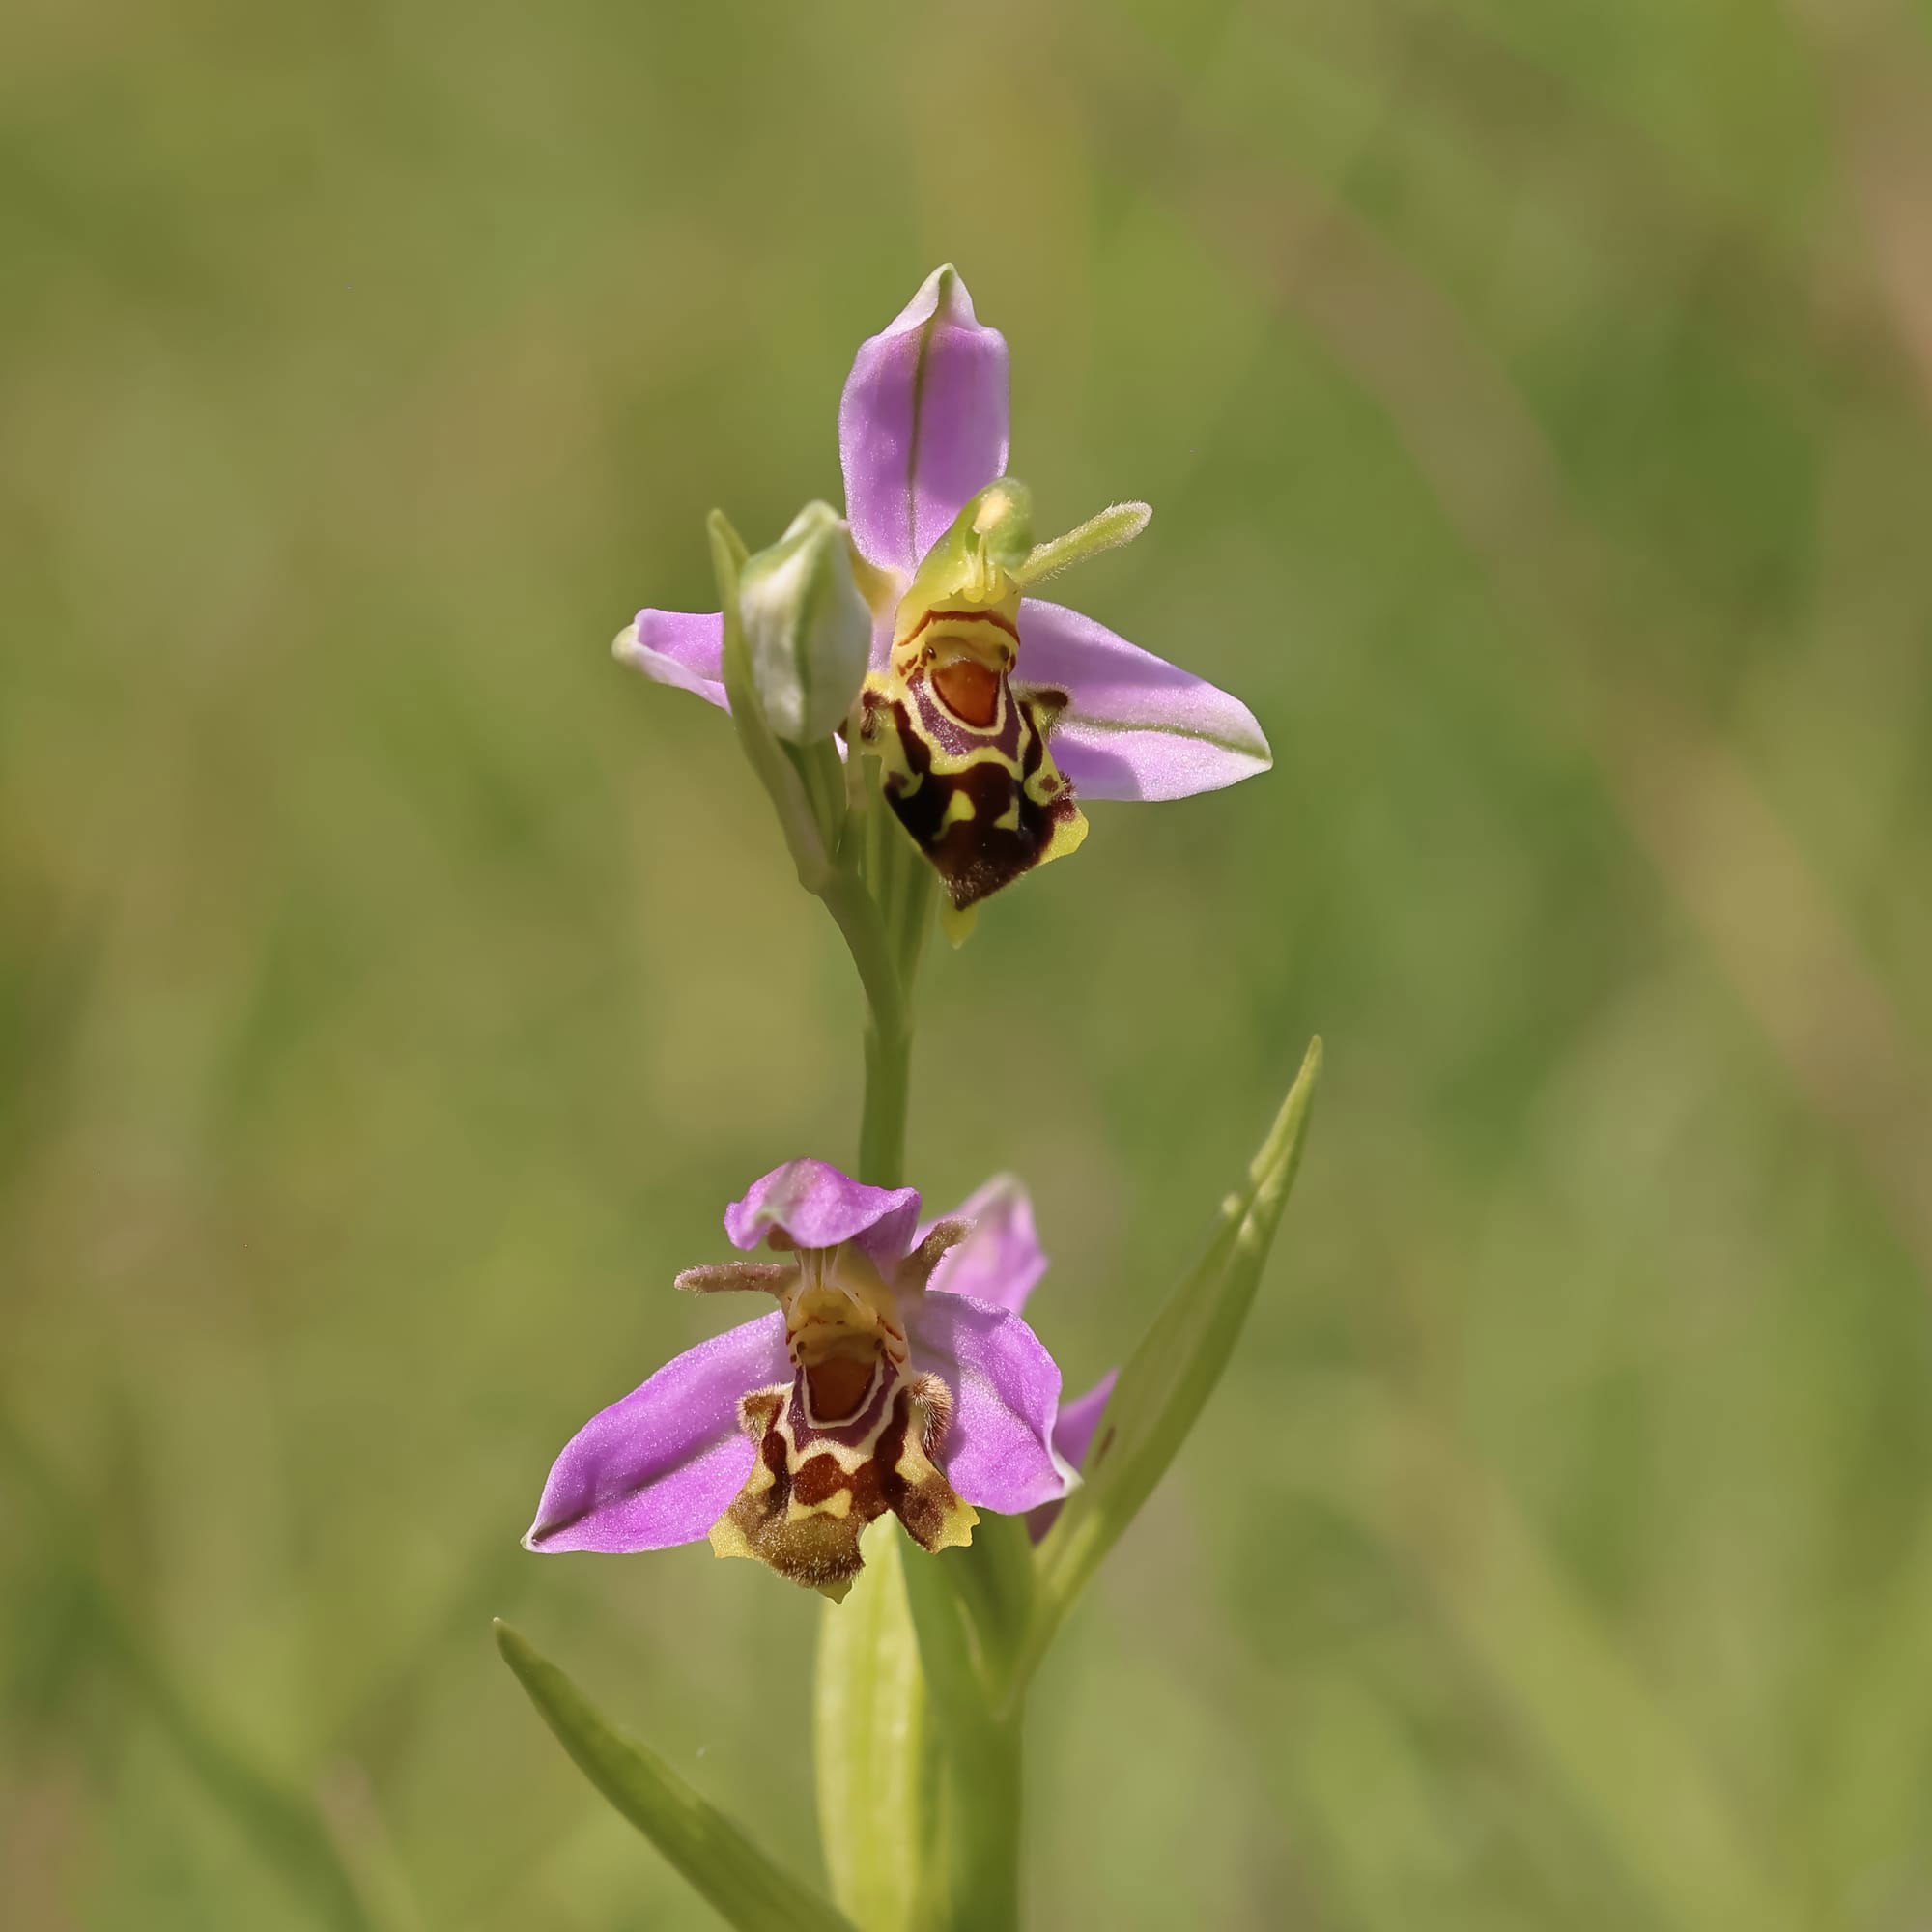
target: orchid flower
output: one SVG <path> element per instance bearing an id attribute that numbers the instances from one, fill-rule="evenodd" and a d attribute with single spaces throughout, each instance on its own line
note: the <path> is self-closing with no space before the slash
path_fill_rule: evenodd
<path id="1" fill-rule="evenodd" d="M 781 1308 L 690 1349 L 583 1427 L 556 1459 L 525 1546 L 538 1551 L 640 1552 L 709 1539 L 720 1556 L 748 1556 L 838 1601 L 861 1570 L 860 1534 L 889 1510 L 928 1552 L 970 1543 L 979 1507 L 1012 1516 L 1052 1509 L 1069 1491 L 1112 1378 L 1057 1424 L 1061 1371 L 1018 1312 L 1045 1266 L 1023 1188 L 1009 1179 L 988 1183 L 954 1214 L 922 1227 L 918 1191 L 866 1186 L 821 1161 L 800 1158 L 764 1175 L 724 1216 L 732 1245 L 782 1257 L 692 1267 L 676 1279 L 688 1292 L 765 1292 Z"/>
<path id="2" fill-rule="evenodd" d="M 965 285 L 949 265 L 933 271 L 897 318 L 860 348 L 842 395 L 838 426 L 848 525 L 858 580 L 873 611 L 872 646 L 856 733 L 881 759 L 888 803 L 940 874 L 956 916 L 1038 864 L 1075 850 L 1088 829 L 1078 800 L 1169 800 L 1228 785 L 1269 767 L 1268 743 L 1242 702 L 1067 608 L 1025 594 L 1043 578 L 1138 534 L 1151 515 L 1144 504 L 1118 504 L 1064 537 L 1035 547 L 1026 487 L 1005 474 L 1009 444 L 1009 355 L 1003 335 L 978 321 Z M 648 676 L 725 706 L 721 616 L 644 609 L 615 640 L 616 655 Z"/>

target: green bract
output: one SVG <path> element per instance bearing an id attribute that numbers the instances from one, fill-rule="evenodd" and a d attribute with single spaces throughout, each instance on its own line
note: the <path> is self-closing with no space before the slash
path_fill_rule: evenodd
<path id="1" fill-rule="evenodd" d="M 739 580 L 739 605 L 753 678 L 766 721 L 775 735 L 796 746 L 831 738 L 846 719 L 867 672 L 871 639 L 871 616 L 855 581 L 847 526 L 828 504 L 814 501 L 800 512 L 778 543 L 745 560 Z"/>

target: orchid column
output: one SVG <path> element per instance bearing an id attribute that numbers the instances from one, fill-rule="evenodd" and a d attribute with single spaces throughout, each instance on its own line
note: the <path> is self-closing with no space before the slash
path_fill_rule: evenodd
<path id="1" fill-rule="evenodd" d="M 627 1553 L 702 1540 L 826 1597 L 816 1706 L 819 1815 L 836 1906 L 787 1876 L 650 1753 L 614 1736 L 563 1677 L 505 1630 L 504 1653 L 576 1761 L 734 1925 L 1004 1926 L 1020 1914 L 1020 1750 L 1026 1687 L 1074 1599 L 1175 1454 L 1233 1349 L 1290 1186 L 1320 1053 L 1310 1057 L 1243 1184 L 1228 1197 L 1209 1246 L 1118 1375 L 1063 1406 L 1060 1370 L 1020 1311 L 1044 1267 L 1024 1188 L 1004 1177 L 931 1222 L 903 1179 L 917 969 L 934 911 L 952 943 L 963 944 L 981 903 L 1084 842 L 1090 802 L 1180 798 L 1266 770 L 1267 743 L 1244 704 L 1072 611 L 1029 594 L 1043 580 L 1141 533 L 1148 507 L 1118 504 L 1056 540 L 1035 542 L 1030 492 L 1008 473 L 1008 351 L 948 266 L 856 357 L 838 411 L 846 514 L 810 504 L 772 549 L 752 556 L 721 515 L 710 520 L 721 612 L 642 611 L 616 640 L 621 660 L 729 711 L 747 760 L 773 802 L 800 884 L 822 899 L 843 934 L 866 994 L 866 1100 L 855 1179 L 814 1157 L 783 1160 L 724 1213 L 725 1235 L 748 1259 L 689 1268 L 679 1287 L 772 1295 L 779 1309 L 696 1347 L 592 1418 L 557 1458 L 526 1543 L 532 1550 Z"/>

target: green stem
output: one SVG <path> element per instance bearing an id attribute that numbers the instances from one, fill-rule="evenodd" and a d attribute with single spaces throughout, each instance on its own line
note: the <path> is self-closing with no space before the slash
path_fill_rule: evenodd
<path id="1" fill-rule="evenodd" d="M 903 1184 L 903 1155 L 909 1091 L 911 1034 L 905 1026 L 891 1032 L 881 1029 L 875 1009 L 865 1030 L 866 1086 L 860 1136 L 859 1178 L 872 1186 L 895 1187 Z"/>
<path id="2" fill-rule="evenodd" d="M 856 822 L 840 852 L 834 877 L 821 895 L 840 926 L 866 992 L 868 1008 L 864 1039 L 866 1080 L 860 1140 L 859 1179 L 871 1185 L 899 1187 L 903 1180 L 913 1028 L 912 992 L 931 914 L 930 869 L 863 778 L 847 811 Z M 868 776 L 874 768 L 868 759 L 862 771 Z"/>
<path id="3" fill-rule="evenodd" d="M 909 995 L 880 905 L 850 860 L 841 858 L 820 894 L 844 936 L 867 995 L 867 1014 L 865 1032 L 866 1085 L 860 1142 L 859 1179 L 873 1186 L 902 1185 L 912 1035 Z"/>

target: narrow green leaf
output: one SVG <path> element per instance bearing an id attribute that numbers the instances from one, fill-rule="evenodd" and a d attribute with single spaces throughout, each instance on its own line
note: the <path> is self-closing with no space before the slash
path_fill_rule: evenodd
<path id="1" fill-rule="evenodd" d="M 729 1923 L 745 1932 L 854 1932 L 849 1920 L 811 1889 L 784 1873 L 736 1826 L 689 1786 L 659 1756 L 611 1729 L 567 1676 L 543 1659 L 517 1632 L 499 1621 L 495 1626 L 499 1651 L 568 1754 L 612 1806 L 640 1831 Z"/>
<path id="2" fill-rule="evenodd" d="M 865 1567 L 844 1602 L 824 1606 L 817 1659 L 814 1716 L 815 1769 L 821 1839 L 835 1898 L 866 1932 L 910 1932 L 916 1924 L 929 1804 L 927 1704 L 903 1575 L 900 1534 L 889 1520 L 867 1531 Z"/>
<path id="3" fill-rule="evenodd" d="M 1297 1167 L 1322 1052 L 1316 1038 L 1265 1143 L 1251 1165 L 1245 1187 L 1229 1196 L 1206 1255 L 1171 1296 L 1122 1371 L 1087 1466 L 1087 1481 L 1073 1493 L 1038 1553 L 1041 1587 L 1019 1680 L 1038 1662 L 1065 1611 L 1165 1472 L 1224 1370 L 1250 1309 Z"/>

